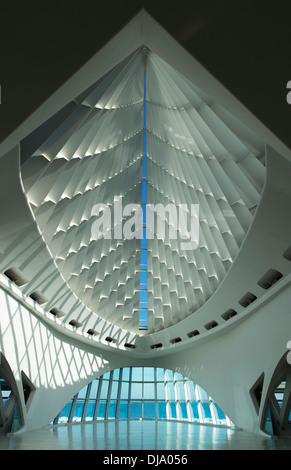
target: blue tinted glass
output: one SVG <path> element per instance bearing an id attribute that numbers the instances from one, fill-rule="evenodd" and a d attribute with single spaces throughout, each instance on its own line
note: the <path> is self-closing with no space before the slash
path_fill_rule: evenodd
<path id="1" fill-rule="evenodd" d="M 146 268 L 147 264 L 147 251 L 141 251 L 141 266 L 145 266 Z"/>
<path id="2" fill-rule="evenodd" d="M 127 368 L 123 368 L 122 375 L 122 379 L 123 381 L 126 380 L 128 381 L 130 378 L 130 369 L 128 366 Z"/>
<path id="3" fill-rule="evenodd" d="M 188 419 L 187 411 L 187 407 L 185 402 L 180 402 L 180 406 L 181 410 L 182 419 Z"/>
<path id="4" fill-rule="evenodd" d="M 166 409 L 166 403 L 164 402 L 159 402 L 158 405 L 158 414 L 160 419 L 165 419 L 167 418 Z"/>
<path id="5" fill-rule="evenodd" d="M 133 367 L 132 370 L 132 381 L 142 381 L 143 379 L 143 368 L 141 367 Z"/>
<path id="6" fill-rule="evenodd" d="M 98 379 L 93 381 L 91 386 L 89 398 L 96 398 L 98 389 L 99 381 Z"/>
<path id="7" fill-rule="evenodd" d="M 116 401 L 110 401 L 108 417 L 111 419 L 114 419 L 116 415 Z"/>
<path id="8" fill-rule="evenodd" d="M 162 368 L 157 368 L 156 371 L 156 377 L 157 381 L 164 381 L 164 369 Z"/>
<path id="9" fill-rule="evenodd" d="M 176 385 L 176 387 L 178 391 L 178 398 L 181 400 L 185 400 L 185 398 L 184 383 L 182 382 L 177 382 Z"/>
<path id="10" fill-rule="evenodd" d="M 128 402 L 122 401 L 120 402 L 119 417 L 121 420 L 122 418 L 126 419 L 128 414 Z"/>
<path id="11" fill-rule="evenodd" d="M 67 418 L 68 420 L 72 406 L 73 401 L 71 400 L 62 410 L 60 414 L 60 418 L 64 418 L 62 420 L 63 421 L 67 420 L 65 418 Z"/>
<path id="12" fill-rule="evenodd" d="M 143 181 L 146 177 L 146 157 L 143 157 L 142 161 L 143 167 L 142 175 Z M 144 146 L 145 151 L 143 152 L 146 153 L 146 146 Z"/>
<path id="13" fill-rule="evenodd" d="M 169 382 L 167 386 L 168 393 L 168 397 L 170 400 L 174 400 L 175 399 L 174 386 L 172 382 Z"/>
<path id="14" fill-rule="evenodd" d="M 169 370 L 168 368 L 167 370 L 167 380 L 173 380 L 173 371 Z"/>
<path id="15" fill-rule="evenodd" d="M 147 310 L 140 310 L 139 313 L 139 320 L 140 324 L 147 324 Z"/>
<path id="16" fill-rule="evenodd" d="M 200 398 L 202 400 L 208 400 L 208 396 L 206 391 L 199 386 L 198 386 Z"/>
<path id="17" fill-rule="evenodd" d="M 146 203 L 147 199 L 147 184 L 144 180 L 142 183 L 142 203 Z"/>
<path id="18" fill-rule="evenodd" d="M 122 382 L 121 389 L 121 393 L 120 397 L 123 399 L 127 399 L 128 398 L 129 388 L 129 382 Z"/>
<path id="19" fill-rule="evenodd" d="M 106 399 L 107 398 L 109 383 L 109 381 L 103 380 L 102 385 L 101 393 L 100 398 Z"/>
<path id="20" fill-rule="evenodd" d="M 142 402 L 131 402 L 130 409 L 130 417 L 133 418 L 141 418 L 142 416 Z"/>
<path id="21" fill-rule="evenodd" d="M 164 382 L 158 382 L 157 385 L 157 399 L 165 399 L 165 387 Z"/>
<path id="22" fill-rule="evenodd" d="M 171 402 L 169 403 L 170 407 L 171 418 L 176 419 L 177 417 L 176 406 L 175 402 Z"/>
<path id="23" fill-rule="evenodd" d="M 139 398 L 140 400 L 142 397 L 142 382 L 138 382 L 136 383 L 132 383 L 131 392 L 131 398 L 135 399 Z"/>
<path id="24" fill-rule="evenodd" d="M 204 414 L 205 418 L 210 419 L 211 417 L 210 407 L 208 402 L 202 402 L 202 406 L 204 411 Z"/>
<path id="25" fill-rule="evenodd" d="M 84 407 L 84 400 L 81 401 L 76 403 L 75 411 L 74 412 L 74 416 L 73 420 L 79 420 L 81 419 Z"/>
<path id="26" fill-rule="evenodd" d="M 146 205 L 143 205 L 142 208 L 142 223 L 144 227 L 146 223 Z"/>
<path id="27" fill-rule="evenodd" d="M 91 419 L 93 419 L 95 410 L 96 402 L 95 400 L 93 401 L 94 400 L 88 402 L 88 404 L 86 418 L 86 420 Z"/>
<path id="28" fill-rule="evenodd" d="M 143 227 L 142 232 L 142 240 L 145 244 L 146 242 L 146 248 L 147 246 L 147 229 Z M 141 244 L 141 248 L 143 249 L 143 247 Z"/>
<path id="29" fill-rule="evenodd" d="M 118 398 L 117 397 L 118 392 L 118 388 L 119 382 L 115 381 L 112 382 L 111 397 L 109 398 L 114 399 Z"/>
<path id="30" fill-rule="evenodd" d="M 177 371 L 175 374 L 175 380 L 179 381 L 183 380 L 183 376 L 179 373 Z"/>
<path id="31" fill-rule="evenodd" d="M 214 405 L 215 407 L 218 419 L 225 419 L 225 415 L 224 413 L 219 406 L 215 403 Z"/>
<path id="32" fill-rule="evenodd" d="M 140 274 L 140 280 L 141 284 L 143 284 L 147 285 L 147 272 L 145 272 L 141 271 Z"/>
<path id="33" fill-rule="evenodd" d="M 87 384 L 83 389 L 82 388 L 78 394 L 78 398 L 86 398 L 86 395 L 88 387 Z"/>
<path id="34" fill-rule="evenodd" d="M 191 402 L 191 406 L 194 420 L 195 419 L 199 419 L 199 415 L 198 410 L 197 402 Z"/>
<path id="35" fill-rule="evenodd" d="M 115 369 L 113 372 L 113 380 L 119 380 L 120 370 L 121 369 Z"/>
<path id="36" fill-rule="evenodd" d="M 196 396 L 193 382 L 191 381 L 187 381 L 187 385 L 189 397 L 189 399 L 194 401 L 195 399 L 196 401 Z"/>
<path id="37" fill-rule="evenodd" d="M 163 368 L 145 367 L 122 368 L 122 376 L 120 375 L 121 370 L 117 369 L 105 375 L 111 380 L 95 379 L 90 385 L 83 388 L 62 410 L 59 416 L 59 423 L 68 423 L 74 402 L 74 415 L 71 421 L 76 422 L 83 420 L 88 421 L 96 419 L 95 413 L 97 404 L 97 397 L 101 390 L 97 419 L 104 419 L 108 409 L 108 418 L 112 419 L 132 417 L 141 418 L 155 418 L 156 411 L 159 418 L 167 419 L 167 413 L 170 419 L 193 419 L 196 423 L 200 421 L 199 412 L 202 420 L 206 423 L 212 423 L 211 406 L 208 395 L 201 387 L 195 386 L 191 380 L 187 379 L 179 380 L 182 376 L 169 370 L 165 371 Z M 216 424 L 226 424 L 226 416 L 219 406 L 213 402 L 215 414 L 218 420 Z M 121 387 L 119 408 L 119 413 L 116 417 L 117 410 L 119 385 Z M 130 397 L 132 401 L 132 408 L 128 416 Z M 132 383 L 128 382 L 132 371 Z M 187 408 L 186 397 L 189 402 L 190 409 Z M 141 315 L 147 314 L 147 311 L 141 311 Z M 122 377 L 122 382 L 114 380 Z M 85 404 L 86 402 L 86 417 L 84 414 Z M 196 404 L 201 400 L 201 406 Z M 266 425 L 270 422 L 268 416 Z M 79 398 L 86 397 L 89 390 L 88 398 Z M 110 389 L 110 396 L 107 395 Z M 146 298 L 147 293 L 142 298 Z M 132 394 L 129 396 L 130 389 Z M 195 396 L 197 392 L 197 400 Z"/>
<path id="38" fill-rule="evenodd" d="M 152 381 L 152 383 L 155 379 L 155 371 L 153 367 L 145 367 L 144 370 L 144 381 Z"/>
<path id="39" fill-rule="evenodd" d="M 144 302 L 147 303 L 148 297 L 148 292 L 146 291 L 142 292 L 140 292 L 140 301 L 144 303 Z"/>
<path id="40" fill-rule="evenodd" d="M 101 401 L 99 402 L 98 413 L 98 418 L 103 419 L 105 418 L 106 406 L 106 401 Z"/>
<path id="41" fill-rule="evenodd" d="M 146 383 L 146 381 L 143 386 L 144 391 L 143 396 L 146 399 L 155 399 L 155 388 L 154 383 L 149 383 L 151 382 Z"/>
<path id="42" fill-rule="evenodd" d="M 146 418 L 155 418 L 155 403 L 153 402 L 144 402 L 144 413 L 143 417 Z"/>

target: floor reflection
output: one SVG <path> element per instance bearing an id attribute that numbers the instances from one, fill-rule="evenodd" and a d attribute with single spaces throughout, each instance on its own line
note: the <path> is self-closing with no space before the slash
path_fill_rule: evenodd
<path id="1" fill-rule="evenodd" d="M 285 439 L 269 439 L 262 436 L 251 434 L 240 430 L 179 422 L 147 420 L 124 420 L 116 421 L 112 420 L 51 427 L 44 428 L 40 430 L 25 433 L 0 439 L 0 450 L 113 450 L 183 450 L 187 451 L 198 450 L 262 450 L 291 449 L 291 440 Z"/>

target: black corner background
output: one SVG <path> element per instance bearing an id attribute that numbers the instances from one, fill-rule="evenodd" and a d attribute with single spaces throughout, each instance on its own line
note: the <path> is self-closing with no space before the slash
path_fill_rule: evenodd
<path id="1" fill-rule="evenodd" d="M 291 1 L 262 2 L 257 0 L 250 1 L 204 0 L 182 0 L 167 2 L 163 0 L 128 1 L 114 0 L 2 0 L 0 7 L 0 76 L 1 94 L 0 117 L 0 143 L 76 71 L 85 63 L 143 8 L 151 15 L 207 69 L 275 134 L 286 144 L 291 147 L 291 106 L 287 102 L 287 83 L 291 78 Z"/>

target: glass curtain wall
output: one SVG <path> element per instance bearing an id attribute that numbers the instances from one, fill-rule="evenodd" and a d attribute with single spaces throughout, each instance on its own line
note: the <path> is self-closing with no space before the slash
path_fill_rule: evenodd
<path id="1" fill-rule="evenodd" d="M 231 422 L 219 407 L 200 386 L 178 373 L 167 369 L 148 367 L 129 367 L 119 369 L 109 372 L 95 380 L 81 390 L 61 411 L 52 424 L 59 424 L 100 420 L 127 419 L 160 419 L 175 420 L 217 425 L 232 426 Z"/>

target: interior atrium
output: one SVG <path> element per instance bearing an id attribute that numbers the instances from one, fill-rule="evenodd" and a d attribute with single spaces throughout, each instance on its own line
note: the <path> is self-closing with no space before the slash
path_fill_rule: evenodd
<path id="1" fill-rule="evenodd" d="M 289 147 L 231 93 L 153 17 L 144 8 L 134 16 L 6 137 L 0 143 L 1 204 L 0 209 L 0 449 L 190 450 L 203 449 L 289 449 L 291 444 L 291 322 L 290 311 L 291 253 L 290 186 L 291 156 Z"/>

